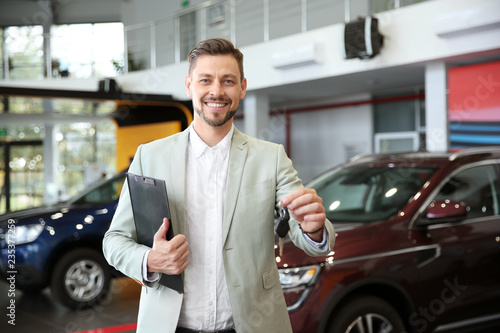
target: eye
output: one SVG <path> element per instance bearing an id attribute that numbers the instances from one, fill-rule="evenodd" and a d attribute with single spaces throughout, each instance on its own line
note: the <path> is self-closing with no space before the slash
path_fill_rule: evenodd
<path id="1" fill-rule="evenodd" d="M 228 79 L 224 81 L 226 84 L 234 84 L 234 81 L 229 79 Z"/>

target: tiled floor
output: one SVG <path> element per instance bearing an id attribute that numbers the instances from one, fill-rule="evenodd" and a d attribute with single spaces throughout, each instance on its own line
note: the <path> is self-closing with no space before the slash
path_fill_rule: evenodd
<path id="1" fill-rule="evenodd" d="M 108 300 L 102 305 L 83 310 L 70 310 L 55 302 L 47 289 L 40 293 L 23 293 L 17 290 L 14 298 L 10 298 L 8 285 L 4 281 L 0 281 L 0 332 L 5 333 L 11 332 L 28 333 L 70 333 L 77 332 L 81 333 L 134 332 L 133 326 L 136 322 L 139 301 L 140 287 L 137 283 L 127 278 L 121 278 L 114 281 L 112 285 L 112 291 Z M 15 299 L 15 326 L 9 323 L 12 319 L 8 315 L 13 312 L 8 309 L 11 299 Z"/>

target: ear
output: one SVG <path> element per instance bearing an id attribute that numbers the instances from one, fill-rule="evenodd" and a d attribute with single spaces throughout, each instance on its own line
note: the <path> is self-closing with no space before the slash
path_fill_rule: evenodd
<path id="1" fill-rule="evenodd" d="M 191 86 L 191 77 L 188 75 L 186 75 L 185 80 L 185 88 L 186 92 L 189 97 L 192 97 Z"/>
<path id="2" fill-rule="evenodd" d="M 240 99 L 244 99 L 245 95 L 246 95 L 247 83 L 247 79 L 245 78 L 244 77 L 241 83 L 241 88 Z"/>

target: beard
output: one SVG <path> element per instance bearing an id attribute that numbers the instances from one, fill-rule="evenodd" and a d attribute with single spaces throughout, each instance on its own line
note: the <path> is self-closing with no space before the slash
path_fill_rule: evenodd
<path id="1" fill-rule="evenodd" d="M 207 117 L 202 108 L 194 108 L 195 111 L 200 118 L 207 124 L 213 127 L 218 127 L 222 126 L 227 123 L 227 122 L 233 118 L 237 111 L 237 109 L 228 111 L 222 119 L 211 119 Z"/>

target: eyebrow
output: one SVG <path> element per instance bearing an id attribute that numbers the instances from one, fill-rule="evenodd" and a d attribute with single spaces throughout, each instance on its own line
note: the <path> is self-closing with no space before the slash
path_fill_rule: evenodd
<path id="1" fill-rule="evenodd" d="M 237 75 L 231 74 L 224 74 L 222 77 L 223 79 L 230 78 L 235 80 L 237 79 Z M 203 78 L 212 78 L 213 76 L 212 74 L 204 73 L 200 73 L 198 77 Z"/>

